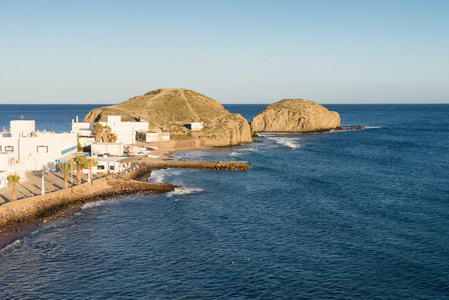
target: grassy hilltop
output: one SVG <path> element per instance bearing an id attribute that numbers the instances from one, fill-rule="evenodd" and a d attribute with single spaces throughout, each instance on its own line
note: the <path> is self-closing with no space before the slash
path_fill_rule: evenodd
<path id="1" fill-rule="evenodd" d="M 211 146 L 220 146 L 233 145 L 243 142 L 248 142 L 252 141 L 250 127 L 247 121 L 239 114 L 231 114 L 220 103 L 213 99 L 191 90 L 181 89 L 158 89 L 147 93 L 143 95 L 134 97 L 128 100 L 112 106 L 96 108 L 89 112 L 84 119 L 85 122 L 93 122 L 106 121 L 107 115 L 120 115 L 123 121 L 137 121 L 141 117 L 150 123 L 150 128 L 156 127 L 166 131 L 170 131 L 173 139 L 190 139 L 199 138 L 205 140 L 206 145 Z M 205 128 L 197 132 L 190 131 L 186 125 L 193 122 L 205 122 Z"/>

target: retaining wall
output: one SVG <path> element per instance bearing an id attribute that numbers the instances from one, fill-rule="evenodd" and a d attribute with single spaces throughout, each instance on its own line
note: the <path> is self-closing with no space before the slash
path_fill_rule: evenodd
<path id="1" fill-rule="evenodd" d="M 86 203 L 101 198 L 117 197 L 123 195 L 135 194 L 140 192 L 157 193 L 166 193 L 174 190 L 177 186 L 167 183 L 142 182 L 133 180 L 111 179 L 101 178 L 94 181 L 93 187 L 90 183 L 85 183 L 81 185 L 73 187 L 73 194 L 70 188 L 56 191 L 48 194 L 31 197 L 6 203 L 0 207 L 0 225 L 5 224 L 12 220 L 18 220 L 20 224 L 24 223 L 28 224 L 36 221 L 36 213 L 52 207 L 66 207 L 78 203 Z M 134 173 L 138 174 L 140 170 L 136 170 Z M 128 174 L 131 178 L 133 174 Z M 24 221 L 20 219 L 28 219 Z"/>
<path id="2" fill-rule="evenodd" d="M 182 168 L 197 169 L 220 170 L 244 171 L 248 170 L 248 162 L 234 162 L 232 161 L 228 163 L 224 162 L 216 162 L 194 161 L 176 161 L 154 162 L 149 162 L 145 161 L 147 162 L 142 162 L 142 165 L 154 168 Z"/>
<path id="3" fill-rule="evenodd" d="M 203 140 L 196 139 L 194 140 L 173 140 L 164 142 L 138 143 L 138 145 L 146 145 L 153 146 L 161 148 L 177 149 L 182 148 L 196 148 L 205 146 L 205 141 Z"/>

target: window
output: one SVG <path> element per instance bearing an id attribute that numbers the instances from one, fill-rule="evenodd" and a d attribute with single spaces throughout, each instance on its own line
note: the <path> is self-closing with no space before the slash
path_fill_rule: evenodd
<path id="1" fill-rule="evenodd" d="M 44 145 L 40 146 L 37 146 L 37 153 L 48 153 L 48 146 L 43 146 Z"/>
<path id="2" fill-rule="evenodd" d="M 105 166 L 101 165 L 99 165 L 97 166 L 98 170 L 104 170 L 105 168 Z"/>
<path id="3" fill-rule="evenodd" d="M 73 146 L 69 148 L 62 151 L 61 150 L 61 155 L 63 155 L 72 151 L 76 150 L 77 148 L 77 146 Z"/>
<path id="4" fill-rule="evenodd" d="M 14 152 L 14 146 L 5 146 L 5 150 L 6 152 L 11 151 L 9 152 Z"/>
<path id="5" fill-rule="evenodd" d="M 0 146 L 0 152 L 2 152 L 2 146 Z"/>
<path id="6" fill-rule="evenodd" d="M 109 168 L 110 170 L 114 170 L 114 166 L 110 166 Z"/>

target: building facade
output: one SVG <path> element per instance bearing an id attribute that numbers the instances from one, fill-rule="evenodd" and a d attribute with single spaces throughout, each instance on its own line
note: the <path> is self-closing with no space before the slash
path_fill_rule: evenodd
<path id="1" fill-rule="evenodd" d="M 20 176 L 20 182 L 21 182 L 27 179 L 25 167 L 23 163 L 17 161 L 14 153 L 10 152 L 8 153 L 4 152 L 0 154 L 0 189 L 8 186 L 7 176 L 11 175 L 16 174 Z"/>
<path id="2" fill-rule="evenodd" d="M 124 147 L 122 143 L 96 143 L 91 145 L 91 156 L 105 155 L 112 156 L 123 156 L 124 152 Z"/>
<path id="3" fill-rule="evenodd" d="M 191 130 L 196 131 L 201 130 L 204 126 L 203 122 L 192 122 L 191 125 Z"/>
<path id="4" fill-rule="evenodd" d="M 18 163 L 22 163 L 26 170 L 32 171 L 43 170 L 56 170 L 56 161 L 67 159 L 77 150 L 77 137 L 75 133 L 67 133 L 43 132 L 35 131 L 35 125 L 34 121 L 24 120 L 10 121 L 10 131 L 0 133 L 0 152 L 12 154 Z"/>
<path id="5" fill-rule="evenodd" d="M 154 142 L 169 141 L 170 139 L 170 132 L 163 132 L 159 129 L 151 129 L 149 130 L 141 130 L 136 132 L 136 135 L 137 141 L 150 143 L 148 142 Z"/>
<path id="6" fill-rule="evenodd" d="M 94 158 L 98 161 L 98 165 L 93 169 L 93 173 L 102 172 L 106 174 L 109 173 L 117 173 L 122 172 L 129 168 L 131 165 L 134 158 L 124 157 L 112 157 L 104 156 L 102 157 L 98 157 Z"/>
<path id="7" fill-rule="evenodd" d="M 148 130 L 149 124 L 147 121 L 125 122 L 121 122 L 121 116 L 107 116 L 107 122 L 98 122 L 104 126 L 108 126 L 111 128 L 111 132 L 117 135 L 117 141 L 115 142 L 126 144 L 132 144 L 136 142 L 136 132 L 143 130 Z M 79 135 L 81 145 L 85 146 L 93 144 L 95 141 L 93 131 L 93 125 L 97 122 L 79 122 L 77 116 L 76 121 L 72 119 L 72 132 Z"/>

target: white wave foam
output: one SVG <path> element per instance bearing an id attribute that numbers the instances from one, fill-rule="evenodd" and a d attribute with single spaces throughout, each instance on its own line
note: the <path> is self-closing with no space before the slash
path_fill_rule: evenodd
<path id="1" fill-rule="evenodd" d="M 164 170 L 159 170 L 155 171 L 152 171 L 150 177 L 146 179 L 147 181 L 156 182 L 163 182 L 163 181 L 165 174 Z"/>
<path id="2" fill-rule="evenodd" d="M 236 157 L 242 155 L 246 152 L 256 152 L 261 150 L 261 148 L 260 147 L 254 148 L 256 147 L 249 147 L 247 148 L 241 148 L 234 151 L 228 154 L 228 156 L 232 156 Z"/>
<path id="3" fill-rule="evenodd" d="M 6 246 L 0 250 L 0 257 L 12 252 L 17 249 L 20 248 L 23 243 L 23 238 L 16 240 L 12 243 Z"/>
<path id="4" fill-rule="evenodd" d="M 283 145 L 292 149 L 300 148 L 301 146 L 300 144 L 296 142 L 296 140 L 290 137 L 272 136 L 266 135 L 265 137 L 270 140 L 272 140 L 276 143 L 282 145 Z"/>
<path id="5" fill-rule="evenodd" d="M 97 200 L 99 201 L 90 202 L 85 204 L 80 208 L 81 210 L 88 209 L 93 207 L 102 206 L 106 204 L 107 203 L 109 203 L 115 200 Z"/>
<path id="6" fill-rule="evenodd" d="M 154 182 L 164 182 L 165 177 L 168 175 L 174 175 L 176 176 L 181 174 L 182 172 L 182 170 L 177 169 L 173 169 L 167 168 L 169 169 L 164 169 L 153 171 L 152 170 L 151 175 L 148 179 L 147 177 L 147 181 Z"/>
<path id="7" fill-rule="evenodd" d="M 380 126 L 366 126 L 363 128 L 370 129 L 378 129 L 383 127 Z"/>
<path id="8" fill-rule="evenodd" d="M 229 156 L 237 157 L 243 154 L 243 153 L 236 151 L 234 151 L 230 153 Z"/>
<path id="9" fill-rule="evenodd" d="M 180 188 L 175 188 L 175 190 L 166 194 L 167 197 L 171 197 L 177 195 L 183 195 L 187 194 L 198 193 L 204 191 L 203 189 L 199 188 L 192 188 L 178 187 Z"/>

